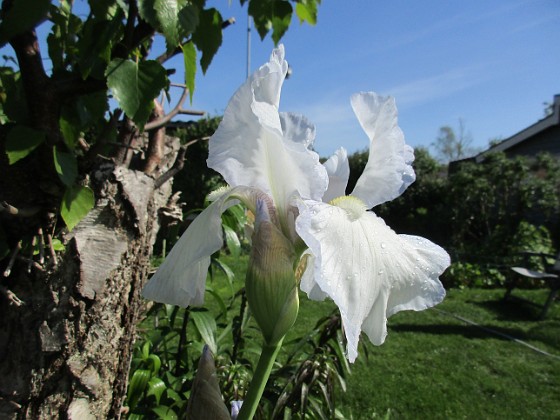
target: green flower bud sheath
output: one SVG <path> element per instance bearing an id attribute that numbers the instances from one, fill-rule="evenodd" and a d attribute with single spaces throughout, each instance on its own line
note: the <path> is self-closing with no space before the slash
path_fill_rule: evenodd
<path id="1" fill-rule="evenodd" d="M 292 244 L 272 221 L 270 212 L 274 212 L 273 207 L 267 207 L 264 201 L 258 200 L 257 205 L 255 231 L 253 235 L 253 244 L 246 279 L 246 294 L 251 311 L 261 330 L 264 338 L 264 346 L 253 378 L 239 415 L 240 420 L 252 418 L 255 412 L 285 335 L 293 325 L 297 317 L 299 306 L 297 284 L 294 271 L 295 252 Z"/>

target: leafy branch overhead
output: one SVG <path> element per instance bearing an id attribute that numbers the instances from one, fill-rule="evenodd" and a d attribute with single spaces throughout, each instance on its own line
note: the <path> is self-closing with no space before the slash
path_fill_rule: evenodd
<path id="1" fill-rule="evenodd" d="M 224 18 L 218 9 L 206 6 L 206 0 L 91 0 L 87 2 L 36 0 L 2 1 L 0 16 L 0 47 L 10 45 L 15 53 L 14 67 L 0 67 L 0 126 L 6 127 L 0 144 L 11 170 L 16 171 L 20 161 L 29 167 L 31 161 L 40 166 L 42 195 L 47 189 L 49 198 L 38 201 L 53 203 L 47 212 L 58 215 L 70 230 L 95 204 L 94 196 L 87 191 L 87 169 L 98 155 L 112 159 L 116 164 L 130 166 L 132 151 L 141 146 L 136 144 L 140 132 L 161 130 L 178 113 L 200 113 L 183 110 L 182 105 L 186 97 L 193 99 L 198 68 L 206 73 L 222 43 L 222 30 L 235 21 L 235 17 Z M 300 21 L 315 24 L 319 0 L 240 0 L 247 8 L 261 37 L 270 33 L 276 44 L 290 25 L 294 9 Z M 166 116 L 163 112 L 163 104 L 157 99 L 163 91 L 170 100 L 170 75 L 176 71 L 166 67 L 166 61 L 177 55 L 183 55 L 184 70 L 183 93 L 175 98 L 176 104 Z M 152 144 L 142 156 L 148 164 L 139 164 L 149 174 L 156 168 L 161 148 Z M 44 43 L 38 38 L 35 27 L 46 22 L 49 30 Z M 163 50 L 157 52 L 154 41 L 157 36 L 166 41 Z M 111 97 L 119 109 L 110 109 Z M 4 201 L 12 198 L 1 196 Z"/>

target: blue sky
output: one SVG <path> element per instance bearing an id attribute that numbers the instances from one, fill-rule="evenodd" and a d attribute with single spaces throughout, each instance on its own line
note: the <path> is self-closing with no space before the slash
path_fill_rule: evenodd
<path id="1" fill-rule="evenodd" d="M 459 118 L 463 119 L 476 147 L 485 148 L 491 138 L 505 138 L 534 123 L 545 115 L 543 102 L 552 102 L 554 94 L 560 93 L 560 0 L 470 0 L 379 1 L 375 0 L 322 0 L 317 26 L 300 25 L 295 17 L 291 27 L 283 39 L 287 59 L 293 69 L 292 77 L 284 83 L 280 110 L 304 113 L 317 127 L 316 150 L 323 156 L 329 155 L 341 145 L 351 152 L 367 147 L 368 142 L 351 110 L 349 99 L 354 92 L 371 90 L 396 97 L 400 125 L 409 144 L 413 146 L 428 146 L 435 140 L 440 126 L 451 125 L 457 128 Z M 224 42 L 205 77 L 198 76 L 193 108 L 205 110 L 214 115 L 223 112 L 228 100 L 246 76 L 246 44 L 247 30 L 246 9 L 241 9 L 236 0 L 228 7 L 225 1 L 214 1 L 224 17 L 235 16 L 238 23 L 224 30 Z M 251 59 L 253 70 L 268 60 L 273 44 L 269 38 L 262 43 L 253 29 Z"/>
<path id="2" fill-rule="evenodd" d="M 396 97 L 400 124 L 409 145 L 428 147 L 437 138 L 439 127 L 445 125 L 458 126 L 459 118 L 463 119 L 475 147 L 486 148 L 489 139 L 508 137 L 544 117 L 544 102 L 552 102 L 554 94 L 560 94 L 560 0 L 555 0 L 345 0 L 322 0 L 317 26 L 300 25 L 294 15 L 292 25 L 283 39 L 287 59 L 293 70 L 292 76 L 284 83 L 280 110 L 302 113 L 317 125 L 316 151 L 326 157 L 342 145 L 350 152 L 367 148 L 368 142 L 351 110 L 349 99 L 354 92 L 371 90 Z M 206 111 L 211 115 L 221 115 L 230 97 L 246 78 L 247 46 L 247 6 L 240 8 L 238 0 L 212 0 L 206 4 L 219 8 L 224 18 L 235 16 L 237 23 L 224 30 L 223 43 L 205 76 L 199 73 L 192 108 Z M 251 63 L 253 71 L 267 61 L 273 46 L 270 36 L 262 42 L 254 29 L 252 33 Z M 178 70 L 174 80 L 181 83 L 184 73 L 181 56 L 169 63 Z M 86 0 L 76 0 L 76 8 L 84 8 Z M 176 99 L 181 92 L 175 91 L 173 95 Z"/>

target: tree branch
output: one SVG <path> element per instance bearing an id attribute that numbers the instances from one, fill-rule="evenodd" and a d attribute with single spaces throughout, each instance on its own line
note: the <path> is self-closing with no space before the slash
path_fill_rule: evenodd
<path id="1" fill-rule="evenodd" d="M 149 122 L 145 125 L 144 130 L 149 131 L 161 128 L 171 121 L 172 118 L 178 114 L 182 114 L 202 116 L 205 115 L 205 111 L 185 110 L 181 108 L 186 99 L 188 95 L 188 89 L 184 88 L 182 95 L 174 109 L 167 114 L 159 118 Z"/>
<path id="2" fill-rule="evenodd" d="M 149 133 L 148 146 L 146 153 L 146 158 L 143 170 L 145 174 L 150 174 L 154 172 L 160 164 L 164 154 L 165 134 L 165 129 L 163 123 L 159 128 Z M 162 119 L 163 115 L 163 108 L 160 102 L 154 99 L 154 109 L 152 114 L 155 120 L 158 121 Z"/>
<path id="3" fill-rule="evenodd" d="M 202 137 L 204 138 L 195 139 L 188 142 L 180 148 L 179 152 L 175 161 L 172 167 L 158 178 L 156 180 L 154 184 L 156 189 L 161 187 L 165 183 L 183 169 L 186 152 L 189 146 L 199 141 L 207 141 L 211 137 Z"/>

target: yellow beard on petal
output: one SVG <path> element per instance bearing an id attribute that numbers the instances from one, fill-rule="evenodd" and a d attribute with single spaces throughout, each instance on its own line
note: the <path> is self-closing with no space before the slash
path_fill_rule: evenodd
<path id="1" fill-rule="evenodd" d="M 329 204 L 337 207 L 341 208 L 346 211 L 351 221 L 354 221 L 360 218 L 367 210 L 365 203 L 359 199 L 353 196 L 342 196 L 334 199 L 329 202 Z"/>

